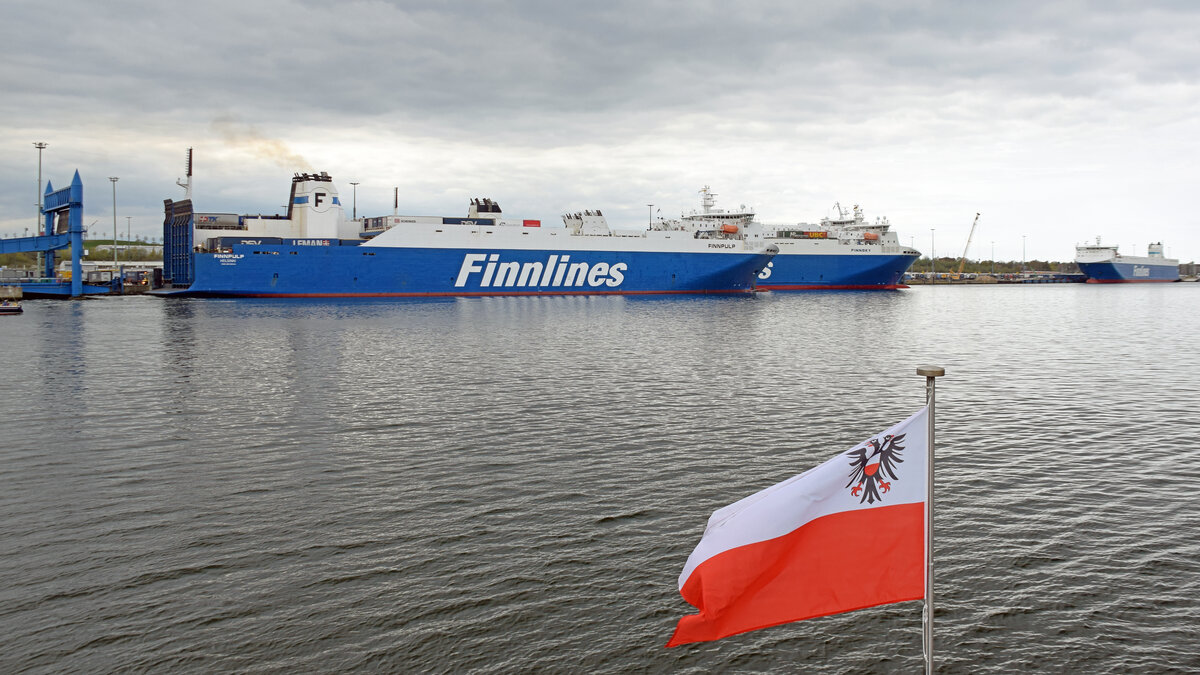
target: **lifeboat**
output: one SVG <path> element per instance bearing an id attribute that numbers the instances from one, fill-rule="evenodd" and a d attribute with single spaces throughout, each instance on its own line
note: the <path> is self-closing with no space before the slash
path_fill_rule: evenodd
<path id="1" fill-rule="evenodd" d="M 721 232 L 727 234 L 736 234 L 739 230 L 739 226 L 735 224 L 723 224 L 721 227 Z"/>
<path id="2" fill-rule="evenodd" d="M 879 241 L 879 234 L 874 232 L 864 232 L 863 235 L 863 239 L 867 241 Z"/>

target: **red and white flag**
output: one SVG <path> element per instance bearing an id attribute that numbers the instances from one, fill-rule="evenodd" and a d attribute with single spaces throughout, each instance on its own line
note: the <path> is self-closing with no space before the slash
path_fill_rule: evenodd
<path id="1" fill-rule="evenodd" d="M 689 558 L 679 578 L 680 594 L 700 612 L 681 618 L 667 647 L 716 639 L 769 626 L 895 602 L 920 599 L 925 595 L 925 505 L 927 490 L 928 414 L 927 406 L 904 421 L 816 467 L 712 513 L 702 539 Z"/>

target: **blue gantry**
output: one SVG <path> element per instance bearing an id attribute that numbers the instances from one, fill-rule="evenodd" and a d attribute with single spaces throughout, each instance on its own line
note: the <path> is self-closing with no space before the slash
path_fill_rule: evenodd
<path id="1" fill-rule="evenodd" d="M 111 291 L 110 285 L 84 285 L 81 261 L 83 246 L 82 206 L 83 184 L 77 170 L 69 187 L 56 191 L 47 180 L 43 202 L 41 231 L 37 236 L 0 239 L 0 253 L 35 252 L 45 252 L 44 279 L 19 282 L 25 297 L 78 297 L 84 294 L 105 294 Z M 71 277 L 70 282 L 55 280 L 55 251 L 68 247 L 71 249 Z"/>

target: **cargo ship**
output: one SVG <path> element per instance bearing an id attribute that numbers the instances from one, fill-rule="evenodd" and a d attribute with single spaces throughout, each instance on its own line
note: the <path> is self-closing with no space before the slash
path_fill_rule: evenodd
<path id="1" fill-rule="evenodd" d="M 1095 244 L 1077 245 L 1075 262 L 1090 283 L 1174 282 L 1180 280 L 1178 260 L 1165 258 L 1162 242 L 1149 244 L 1147 256 L 1128 256 L 1120 254 L 1117 246 L 1102 244 L 1098 236 Z"/>
<path id="2" fill-rule="evenodd" d="M 488 198 L 471 200 L 465 217 L 391 215 L 358 219 L 346 217 L 337 191 L 328 173 L 294 175 L 286 215 L 260 216 L 196 212 L 191 205 L 190 154 L 186 199 L 165 201 L 163 273 L 155 292 L 161 295 L 211 297 L 388 297 L 718 293 L 749 293 L 777 250 L 755 226 L 699 228 L 689 232 L 654 227 L 626 232 L 611 228 L 599 209 L 563 215 L 564 227 L 542 227 L 540 220 L 506 219 L 498 203 Z"/>
<path id="3" fill-rule="evenodd" d="M 920 255 L 918 251 L 901 245 L 886 217 L 868 223 L 857 205 L 848 214 L 839 204 L 835 204 L 836 218 L 823 218 L 819 224 L 761 225 L 766 241 L 776 246 L 780 251 L 758 276 L 757 285 L 760 290 L 792 291 L 797 290 L 891 290 L 905 287 L 900 280 Z M 715 194 L 706 185 L 701 191 L 701 209 L 681 216 L 680 222 L 686 230 L 725 226 L 744 227 L 756 221 L 754 209 L 742 205 L 736 212 L 715 208 Z"/>

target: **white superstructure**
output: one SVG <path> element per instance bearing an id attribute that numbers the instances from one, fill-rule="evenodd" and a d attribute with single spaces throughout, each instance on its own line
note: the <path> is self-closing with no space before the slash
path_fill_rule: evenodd
<path id="1" fill-rule="evenodd" d="M 837 214 L 834 218 L 825 217 L 818 224 L 798 223 L 793 226 L 768 226 L 769 236 L 772 242 L 780 245 L 781 253 L 790 250 L 797 252 L 805 249 L 817 252 L 835 252 L 834 245 L 845 252 L 861 254 L 887 254 L 920 255 L 916 250 L 901 245 L 897 236 L 890 228 L 890 223 L 886 217 L 876 218 L 874 222 L 868 222 L 859 206 L 855 204 L 849 214 L 837 202 L 834 207 Z"/>
<path id="2" fill-rule="evenodd" d="M 645 230 L 616 230 L 610 227 L 600 210 L 588 210 L 563 216 L 564 228 L 542 227 L 540 221 L 505 219 L 498 203 L 488 199 L 472 200 L 467 218 L 452 218 L 413 216 L 388 216 L 379 224 L 368 222 L 368 232 L 377 231 L 362 247 L 403 247 L 472 248 L 502 246 L 515 249 L 570 248 L 580 250 L 631 250 L 661 252 L 703 252 L 760 253 L 770 248 L 759 227 L 681 229 L 666 227 L 660 222 Z"/>
<path id="3" fill-rule="evenodd" d="M 800 223 L 793 225 L 760 224 L 755 219 L 754 208 L 743 205 L 733 212 L 715 208 L 715 195 L 708 185 L 700 190 L 702 209 L 683 215 L 678 221 L 672 220 L 659 221 L 661 228 L 694 231 L 719 231 L 725 228 L 737 228 L 751 232 L 778 246 L 781 254 L 792 253 L 822 253 L 885 254 L 920 255 L 914 248 L 902 247 L 886 216 L 868 223 L 859 205 L 855 205 L 849 213 L 837 202 L 834 207 L 837 216 L 823 218 L 818 224 Z"/>
<path id="4" fill-rule="evenodd" d="M 266 239 L 273 238 L 327 240 L 334 239 L 358 239 L 362 228 L 360 222 L 346 218 L 335 186 L 327 172 L 316 174 L 294 174 L 287 215 L 241 215 L 230 213 L 197 213 L 194 220 L 194 242 L 202 243 L 214 238 L 238 237 L 248 239 Z M 186 188 L 190 191 L 191 175 Z"/>
<path id="5" fill-rule="evenodd" d="M 1101 237 L 1097 236 L 1094 244 L 1077 245 L 1075 263 L 1121 263 L 1135 265 L 1178 266 L 1179 260 L 1165 257 L 1163 244 L 1160 242 L 1148 244 L 1147 256 L 1130 256 L 1119 253 L 1118 246 L 1101 244 Z"/>

